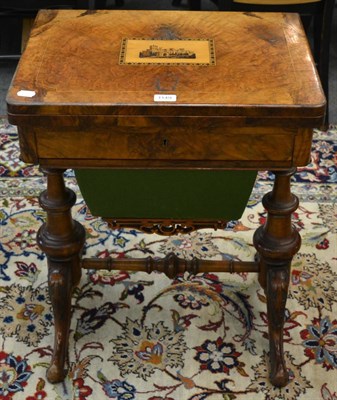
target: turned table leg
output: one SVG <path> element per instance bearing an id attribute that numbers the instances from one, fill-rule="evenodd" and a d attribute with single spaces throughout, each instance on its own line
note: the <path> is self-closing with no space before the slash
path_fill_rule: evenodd
<path id="1" fill-rule="evenodd" d="M 270 350 L 270 379 L 273 385 L 281 387 L 288 383 L 289 375 L 284 361 L 283 346 L 283 332 L 286 303 L 289 283 L 290 267 L 292 258 L 300 248 L 301 239 L 299 234 L 292 225 L 291 220 L 291 214 L 298 208 L 298 198 L 290 192 L 290 180 L 295 171 L 295 169 L 285 171 L 279 171 L 275 172 L 275 182 L 272 192 L 266 194 L 263 199 L 263 204 L 268 213 L 267 220 L 264 226 L 262 226 L 255 232 L 254 239 L 254 244 L 258 252 L 258 257 L 260 261 L 260 270 L 259 281 L 264 288 L 266 293 Z"/>
<path id="2" fill-rule="evenodd" d="M 71 209 L 77 198 L 73 191 L 65 187 L 63 176 L 64 170 L 46 169 L 44 171 L 47 177 L 47 189 L 40 196 L 40 204 L 47 213 L 46 221 L 39 230 L 37 236 L 38 245 L 46 253 L 48 262 L 48 279 L 50 296 L 54 314 L 55 328 L 54 350 L 50 366 L 47 372 L 47 379 L 53 383 L 62 381 L 66 375 L 65 364 L 68 348 L 68 341 L 71 313 L 71 297 L 73 287 L 78 284 L 81 274 L 80 258 L 85 239 L 85 231 L 81 224 L 73 220 L 71 214 Z"/>

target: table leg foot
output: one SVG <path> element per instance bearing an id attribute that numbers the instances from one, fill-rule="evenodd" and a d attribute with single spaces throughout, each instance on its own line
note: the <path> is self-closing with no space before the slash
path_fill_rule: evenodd
<path id="1" fill-rule="evenodd" d="M 283 331 L 285 315 L 285 311 L 289 282 L 290 263 L 285 264 L 287 265 L 269 267 L 267 275 L 267 287 L 266 291 L 267 299 L 267 308 L 269 337 L 270 351 L 270 380 L 272 384 L 278 387 L 283 387 L 288 383 L 289 375 L 284 359 L 283 340 Z"/>
<path id="2" fill-rule="evenodd" d="M 296 229 L 291 225 L 291 214 L 298 208 L 298 199 L 290 192 L 290 180 L 295 170 L 294 169 L 286 171 L 275 171 L 275 182 L 272 192 L 266 194 L 263 199 L 263 204 L 268 213 L 265 225 L 258 228 L 254 235 L 254 244 L 258 252 L 257 256 L 260 264 L 259 281 L 265 291 L 267 299 L 268 328 L 269 334 L 271 371 L 270 376 L 270 380 L 273 385 L 281 387 L 286 385 L 289 378 L 287 369 L 285 363 L 283 351 L 283 331 L 291 261 L 293 257 L 299 249 L 301 241 L 300 236 Z"/>
<path id="3" fill-rule="evenodd" d="M 40 195 L 40 204 L 47 213 L 47 219 L 38 231 L 37 240 L 40 247 L 47 255 L 49 292 L 54 314 L 55 333 L 53 354 L 50 367 L 47 373 L 47 379 L 52 383 L 61 382 L 66 377 L 65 364 L 68 351 L 68 343 L 71 314 L 71 297 L 74 286 L 78 284 L 81 274 L 81 255 L 85 239 L 85 231 L 81 224 L 73 220 L 71 214 L 71 209 L 77 199 L 74 192 L 64 186 L 63 170 L 44 170 L 47 177 L 47 190 Z"/>
<path id="4" fill-rule="evenodd" d="M 71 265 L 66 263 L 58 265 L 49 259 L 49 273 L 48 280 L 50 297 L 53 309 L 55 329 L 53 354 L 49 368 L 47 372 L 47 378 L 50 383 L 57 383 L 63 381 L 66 375 L 65 363 L 67 358 L 69 333 L 71 318 L 71 306 L 72 284 L 72 274 Z"/>
<path id="5" fill-rule="evenodd" d="M 51 362 L 46 374 L 46 377 L 49 383 L 54 384 L 58 383 L 63 382 L 67 374 L 67 370 L 65 370 L 59 365 L 55 363 Z"/>

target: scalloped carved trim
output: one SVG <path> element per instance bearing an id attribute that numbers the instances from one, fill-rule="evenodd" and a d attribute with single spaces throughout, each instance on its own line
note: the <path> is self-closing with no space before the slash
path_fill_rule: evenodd
<path id="1" fill-rule="evenodd" d="M 192 220 L 176 220 L 142 219 L 125 219 L 103 218 L 109 225 L 111 229 L 132 228 L 142 231 L 146 233 L 157 234 L 165 236 L 169 236 L 179 234 L 186 234 L 199 229 L 211 228 L 215 230 L 220 229 L 224 229 L 226 226 L 228 221 L 218 221 L 200 220 L 196 221 Z"/>

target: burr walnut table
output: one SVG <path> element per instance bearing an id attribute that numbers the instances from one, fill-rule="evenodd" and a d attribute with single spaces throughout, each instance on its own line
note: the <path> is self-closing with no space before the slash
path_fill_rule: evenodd
<path id="1" fill-rule="evenodd" d="M 297 166 L 304 166 L 309 162 L 312 130 L 324 121 L 325 100 L 298 15 L 274 14 L 198 12 L 77 11 L 40 11 L 25 52 L 21 59 L 7 97 L 9 120 L 18 127 L 22 158 L 25 162 L 41 165 L 47 177 L 47 189 L 39 197 L 48 217 L 38 232 L 38 243 L 48 258 L 50 294 L 55 318 L 55 337 L 54 354 L 47 375 L 51 382 L 62 381 L 65 375 L 64 365 L 67 349 L 72 288 L 78 283 L 82 268 L 110 268 L 150 271 L 156 268 L 172 276 L 187 269 L 192 272 L 215 271 L 256 271 L 266 293 L 270 343 L 271 381 L 276 386 L 285 386 L 289 377 L 283 355 L 283 326 L 291 260 L 300 247 L 300 236 L 291 224 L 291 213 L 298 207 L 298 199 L 290 191 L 290 179 Z M 275 172 L 274 190 L 264 196 L 263 203 L 268 213 L 267 223 L 256 231 L 253 240 L 258 254 L 254 262 L 239 262 L 195 260 L 185 261 L 171 255 L 162 260 L 81 260 L 85 237 L 84 228 L 71 218 L 71 208 L 75 201 L 75 194 L 64 186 L 63 173 L 66 168 L 107 168 L 112 170 L 191 171 L 256 170 L 267 169 Z M 148 231 L 166 234 L 189 231 L 206 226 L 221 227 L 224 222 L 218 219 L 186 220 L 148 219 L 116 219 L 112 209 L 110 223 L 116 226 L 133 225 Z M 216 197 L 218 193 L 210 193 L 208 197 Z"/>

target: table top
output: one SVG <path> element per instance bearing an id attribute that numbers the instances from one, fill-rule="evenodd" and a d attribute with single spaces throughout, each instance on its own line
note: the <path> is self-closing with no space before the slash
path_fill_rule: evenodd
<path id="1" fill-rule="evenodd" d="M 7 97 L 8 109 L 11 122 L 16 123 L 16 116 L 29 118 L 33 115 L 56 117 L 60 116 L 117 115 L 239 116 L 251 117 L 257 119 L 290 118 L 299 126 L 317 126 L 323 119 L 325 108 L 325 100 L 304 32 L 298 16 L 294 14 L 266 13 L 182 12 L 184 11 L 42 10 L 38 15 L 26 49 L 22 57 Z"/>

